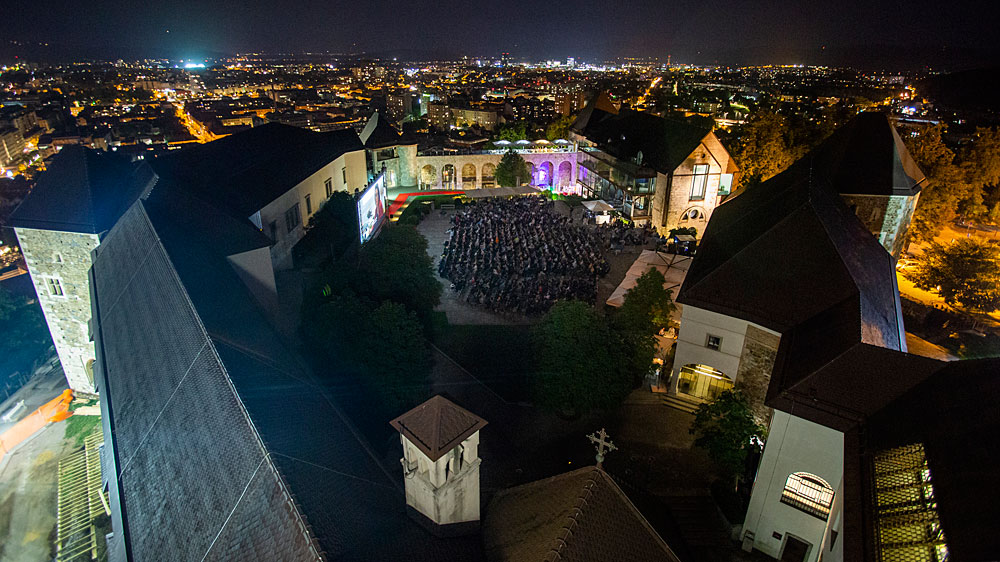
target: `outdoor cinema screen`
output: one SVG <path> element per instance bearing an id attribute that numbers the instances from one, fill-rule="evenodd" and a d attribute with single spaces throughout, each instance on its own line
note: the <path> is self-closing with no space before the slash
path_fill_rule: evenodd
<path id="1" fill-rule="evenodd" d="M 384 174 L 377 177 L 362 194 L 357 200 L 359 223 L 360 240 L 363 244 L 372 238 L 378 231 L 386 217 L 386 192 Z"/>

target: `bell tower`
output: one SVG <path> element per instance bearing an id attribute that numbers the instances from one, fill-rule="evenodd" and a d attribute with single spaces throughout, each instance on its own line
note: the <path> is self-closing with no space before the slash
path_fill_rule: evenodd
<path id="1" fill-rule="evenodd" d="M 487 424 L 485 420 L 441 396 L 437 395 L 389 423 L 399 432 L 403 450 L 402 465 L 408 514 L 436 535 L 452 536 L 474 531 L 478 528 L 480 516 L 479 445 L 479 430 Z"/>

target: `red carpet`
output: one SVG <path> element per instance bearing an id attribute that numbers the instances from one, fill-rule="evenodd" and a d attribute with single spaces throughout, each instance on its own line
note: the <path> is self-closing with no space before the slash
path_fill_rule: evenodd
<path id="1" fill-rule="evenodd" d="M 414 197 L 441 195 L 457 195 L 465 193 L 461 190 L 429 190 L 427 191 L 422 191 L 406 193 L 402 193 L 398 195 L 389 206 L 388 213 L 391 218 L 402 208 L 406 206 L 409 198 Z"/>

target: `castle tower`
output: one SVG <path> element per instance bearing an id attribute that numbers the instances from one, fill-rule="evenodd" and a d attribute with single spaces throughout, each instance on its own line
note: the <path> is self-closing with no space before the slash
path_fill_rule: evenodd
<path id="1" fill-rule="evenodd" d="M 478 456 L 479 430 L 486 425 L 486 421 L 441 396 L 437 395 L 389 423 L 400 432 L 403 449 L 402 467 L 404 474 L 407 509 L 411 516 L 437 535 L 457 535 L 478 528 L 480 516 L 480 495 L 479 468 L 481 461 Z"/>

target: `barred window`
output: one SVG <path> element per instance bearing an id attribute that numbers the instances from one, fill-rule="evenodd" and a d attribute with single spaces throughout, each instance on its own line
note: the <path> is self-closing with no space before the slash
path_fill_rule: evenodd
<path id="1" fill-rule="evenodd" d="M 948 560 L 948 550 L 946 538 L 939 518 L 932 477 L 923 445 L 919 443 L 878 452 L 874 455 L 872 470 L 874 521 L 876 540 L 880 560 L 888 562 L 903 561 L 938 562 Z"/>
<path id="2" fill-rule="evenodd" d="M 780 501 L 802 511 L 825 521 L 829 517 L 834 491 L 826 481 L 819 477 L 808 473 L 799 472 L 790 474 L 786 482 Z"/>

